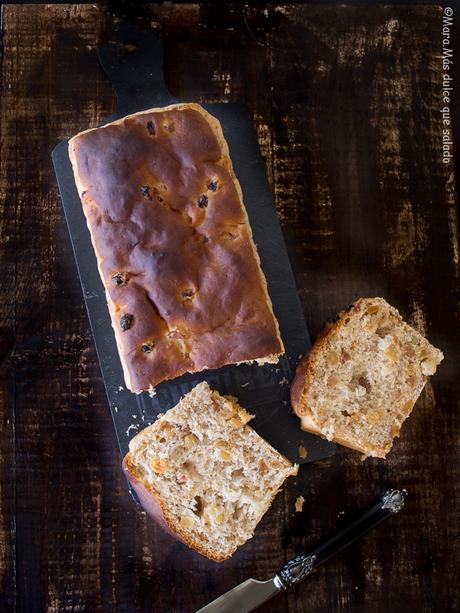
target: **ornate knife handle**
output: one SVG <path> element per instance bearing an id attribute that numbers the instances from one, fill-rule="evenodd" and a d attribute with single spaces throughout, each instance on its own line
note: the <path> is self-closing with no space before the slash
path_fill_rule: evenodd
<path id="1" fill-rule="evenodd" d="M 288 561 L 275 576 L 274 580 L 277 587 L 286 589 L 301 581 L 317 569 L 322 564 L 390 517 L 400 511 L 404 506 L 407 490 L 388 489 L 379 496 L 378 500 L 368 507 L 353 521 L 344 528 L 315 548 Z"/>
<path id="2" fill-rule="evenodd" d="M 275 584 L 279 587 L 287 588 L 302 580 L 312 573 L 314 564 L 316 557 L 315 555 L 300 555 L 288 561 L 275 576 Z"/>

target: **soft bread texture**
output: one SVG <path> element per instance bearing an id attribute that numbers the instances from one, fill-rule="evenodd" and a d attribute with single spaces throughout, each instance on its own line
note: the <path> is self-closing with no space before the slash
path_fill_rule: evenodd
<path id="1" fill-rule="evenodd" d="M 443 359 L 443 353 L 434 347 L 419 333 L 403 321 L 398 311 L 381 298 L 364 298 L 358 300 L 345 311 L 340 313 L 336 322 L 326 327 L 309 352 L 300 361 L 291 390 L 291 400 L 294 410 L 301 419 L 301 425 L 303 429 L 359 451 L 368 456 L 385 458 L 392 446 L 394 438 L 399 435 L 402 424 L 409 415 L 429 376 L 435 373 L 438 365 Z"/>
<path id="2" fill-rule="evenodd" d="M 69 140 L 69 154 L 104 286 L 128 390 L 138 392 L 185 373 L 242 362 L 276 362 L 284 349 L 242 198 L 241 187 L 233 171 L 228 149 L 219 121 L 197 104 L 178 104 L 131 115 L 102 127 L 82 132 Z"/>
<path id="3" fill-rule="evenodd" d="M 236 549 L 252 537 L 254 530 L 286 478 L 297 473 L 298 468 L 276 451 L 246 424 L 252 418 L 237 402 L 236 398 L 222 396 L 203 382 L 198 385 L 174 407 L 161 416 L 156 422 L 139 433 L 130 441 L 130 450 L 123 463 L 127 476 L 136 491 L 145 510 L 169 532 L 195 550 L 213 560 L 220 562 L 230 557 Z"/>

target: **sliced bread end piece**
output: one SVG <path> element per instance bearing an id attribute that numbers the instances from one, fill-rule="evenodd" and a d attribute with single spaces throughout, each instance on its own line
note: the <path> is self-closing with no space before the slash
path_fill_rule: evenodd
<path id="1" fill-rule="evenodd" d="M 297 473 L 298 467 L 292 464 L 274 449 L 246 424 L 252 418 L 237 402 L 235 398 L 221 395 L 204 382 L 198 385 L 174 407 L 161 416 L 156 422 L 142 431 L 130 441 L 130 450 L 124 460 L 124 470 L 137 493 L 144 509 L 174 536 L 210 559 L 220 562 L 230 557 L 238 547 L 248 540 L 286 478 Z"/>
<path id="2" fill-rule="evenodd" d="M 294 410 L 301 419 L 301 428 L 362 452 L 367 456 L 385 458 L 392 446 L 394 438 L 398 436 L 403 422 L 410 414 L 414 405 L 430 375 L 434 374 L 443 357 L 442 352 L 431 345 L 420 333 L 404 322 L 398 311 L 381 298 L 364 298 L 358 300 L 345 311 L 340 313 L 336 322 L 327 326 L 308 353 L 300 361 L 291 390 L 291 400 Z"/>

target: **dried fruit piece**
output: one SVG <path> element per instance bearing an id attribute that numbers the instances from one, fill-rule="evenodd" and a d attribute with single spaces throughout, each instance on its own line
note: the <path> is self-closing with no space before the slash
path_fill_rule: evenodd
<path id="1" fill-rule="evenodd" d="M 215 179 L 211 179 L 208 183 L 207 186 L 208 190 L 214 192 L 217 190 L 218 184 L 216 180 Z"/>
<path id="2" fill-rule="evenodd" d="M 397 358 L 396 348 L 394 344 L 391 344 L 385 351 L 384 355 L 392 362 L 396 362 Z"/>
<path id="3" fill-rule="evenodd" d="M 194 520 L 189 516 L 183 516 L 180 521 L 180 524 L 182 528 L 187 529 L 191 528 L 193 525 L 194 524 Z"/>
<path id="4" fill-rule="evenodd" d="M 134 320 L 134 316 L 130 314 L 124 314 L 120 319 L 120 326 L 123 332 L 129 330 L 132 326 Z"/>
<path id="5" fill-rule="evenodd" d="M 247 411 L 241 410 L 238 413 L 238 415 L 232 418 L 228 421 L 232 428 L 236 429 L 240 428 L 246 424 L 251 419 L 251 415 L 246 412 Z"/>
<path id="6" fill-rule="evenodd" d="M 365 421 L 370 424 L 374 424 L 373 425 L 381 423 L 383 416 L 383 411 L 380 409 L 375 409 L 368 411 L 368 412 L 365 417 Z"/>
<path id="7" fill-rule="evenodd" d="M 154 458 L 150 463 L 150 467 L 151 467 L 153 471 L 159 474 L 166 472 L 168 468 L 168 464 L 166 460 L 161 458 Z"/>
<path id="8" fill-rule="evenodd" d="M 264 460 L 262 458 L 259 463 L 259 470 L 260 474 L 264 474 L 268 469 L 269 468 Z"/>
<path id="9" fill-rule="evenodd" d="M 339 364 L 340 359 L 338 354 L 336 351 L 332 350 L 331 350 L 328 355 L 327 358 L 328 363 L 331 365 L 335 365 Z"/>
<path id="10" fill-rule="evenodd" d="M 129 277 L 128 273 L 127 272 L 119 271 L 121 272 L 116 272 L 112 277 L 112 279 L 118 287 L 119 286 L 123 286 L 127 284 Z"/>
<path id="11" fill-rule="evenodd" d="M 158 428 L 159 432 L 163 434 L 170 435 L 173 429 L 173 425 L 169 422 L 165 420 L 162 420 L 162 421 L 158 423 Z"/>
<path id="12" fill-rule="evenodd" d="M 245 409 L 241 408 L 239 408 L 238 412 L 238 416 L 244 425 L 249 422 L 252 418 L 253 416 L 246 411 Z"/>
<path id="13" fill-rule="evenodd" d="M 148 343 L 144 343 L 141 347 L 141 351 L 144 353 L 148 353 L 151 352 L 154 346 L 154 344 L 149 342 Z"/>
<path id="14" fill-rule="evenodd" d="M 147 185 L 143 185 L 142 187 L 141 185 L 141 190 L 143 197 L 149 200 L 152 200 L 152 197 L 150 193 L 150 187 Z"/>
<path id="15" fill-rule="evenodd" d="M 404 404 L 402 412 L 404 416 L 405 415 L 410 412 L 414 404 L 415 403 L 411 400 L 409 400 Z"/>
<path id="16" fill-rule="evenodd" d="M 231 398 L 226 397 L 224 401 L 222 402 L 221 411 L 225 418 L 227 418 L 227 419 L 231 417 L 236 413 L 238 409 L 237 405 L 233 402 Z"/>
<path id="17" fill-rule="evenodd" d="M 195 446 L 198 441 L 198 439 L 193 433 L 187 435 L 184 439 L 184 444 L 185 448 L 189 449 Z"/>
<path id="18" fill-rule="evenodd" d="M 331 374 L 328 379 L 327 381 L 327 385 L 331 387 L 337 385 L 340 381 L 340 380 L 335 374 Z"/>
<path id="19" fill-rule="evenodd" d="M 194 297 L 195 293 L 196 292 L 192 289 L 187 289 L 182 292 L 182 297 L 186 300 L 190 300 Z"/>
<path id="20" fill-rule="evenodd" d="M 368 379 L 365 375 L 363 375 L 358 378 L 358 384 L 365 389 L 367 393 L 370 393 L 371 389 L 371 385 Z"/>
<path id="21" fill-rule="evenodd" d="M 208 198 L 206 195 L 202 194 L 198 199 L 198 204 L 199 208 L 206 208 L 208 205 Z"/>
<path id="22" fill-rule="evenodd" d="M 202 498 L 198 495 L 194 497 L 194 503 L 195 507 L 193 511 L 196 515 L 201 516 L 202 513 L 204 508 L 204 504 Z"/>
<path id="23" fill-rule="evenodd" d="M 208 510 L 208 515 L 212 518 L 214 519 L 215 523 L 220 524 L 223 522 L 224 518 L 224 514 L 220 507 L 216 505 L 210 505 L 209 509 Z"/>
<path id="24" fill-rule="evenodd" d="M 219 458 L 225 461 L 231 461 L 232 456 L 231 455 L 228 451 L 224 450 L 220 450 L 219 453 Z"/>
<path id="25" fill-rule="evenodd" d="M 155 135 L 156 133 L 155 126 L 153 122 L 154 121 L 149 120 L 147 123 L 147 129 L 150 135 Z"/>

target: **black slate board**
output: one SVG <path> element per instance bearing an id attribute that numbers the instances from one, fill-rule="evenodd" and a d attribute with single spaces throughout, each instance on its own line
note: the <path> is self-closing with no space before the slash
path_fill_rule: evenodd
<path id="1" fill-rule="evenodd" d="M 103 288 L 79 196 L 75 185 L 67 148 L 67 140 L 58 144 L 52 153 L 52 157 L 60 193 L 111 411 L 122 456 L 127 452 L 129 440 L 140 430 L 155 420 L 157 415 L 175 405 L 183 395 L 203 379 L 222 393 L 235 395 L 255 417 L 251 423 L 255 430 L 293 462 L 304 463 L 328 457 L 335 452 L 335 445 L 300 430 L 299 421 L 290 408 L 289 389 L 299 356 L 311 346 L 287 253 L 249 111 L 241 104 L 204 104 L 206 109 L 220 120 L 236 173 L 241 184 L 245 203 L 276 315 L 287 352 L 276 365 L 248 365 L 230 366 L 193 375 L 186 375 L 158 385 L 154 394 L 133 394 L 126 389 Z M 104 123 L 134 112 L 178 102 L 167 90 L 163 76 L 163 45 L 159 32 L 153 28 L 143 31 L 126 22 L 120 22 L 114 28 L 112 41 L 99 47 L 99 59 L 117 94 L 117 112 L 110 116 Z M 300 444 L 307 450 L 307 458 L 299 458 L 298 451 Z"/>

